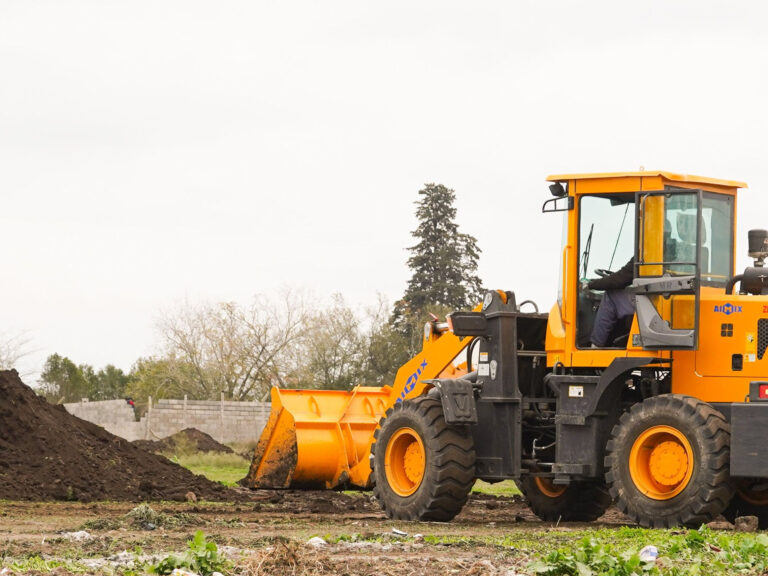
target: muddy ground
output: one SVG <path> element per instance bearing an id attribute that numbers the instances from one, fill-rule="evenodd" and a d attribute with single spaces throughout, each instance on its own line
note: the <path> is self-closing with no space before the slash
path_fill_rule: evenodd
<path id="1" fill-rule="evenodd" d="M 555 525 L 539 522 L 519 498 L 473 495 L 462 513 L 451 523 L 411 523 L 388 521 L 369 493 L 313 492 L 231 489 L 198 476 L 160 456 L 151 453 L 45 402 L 13 372 L 0 372 L 0 574 L 141 574 L 169 554 L 183 552 L 192 535 L 200 529 L 230 561 L 225 571 L 231 574 L 358 575 L 441 574 L 498 575 L 526 573 L 535 548 L 541 555 L 541 532 L 548 531 L 547 546 L 561 532 L 564 539 L 585 525 Z M 602 524 L 619 525 L 625 521 L 614 509 L 602 518 Z"/>
<path id="2" fill-rule="evenodd" d="M 241 490 L 248 499 L 237 503 L 191 502 L 151 502 L 152 510 L 159 515 L 152 524 L 130 515 L 136 503 L 25 502 L 19 501 L 0 501 L 0 553 L 5 567 L 24 565 L 24 560 L 41 555 L 51 569 L 57 561 L 71 564 L 53 570 L 59 575 L 74 573 L 85 565 L 87 574 L 122 573 L 138 558 L 150 564 L 170 553 L 185 550 L 185 543 L 196 530 L 202 530 L 234 562 L 229 572 L 243 574 L 351 575 L 438 574 L 502 575 L 526 573 L 536 539 L 544 532 L 562 532 L 563 538 L 587 525 L 571 523 L 557 526 L 539 521 L 519 498 L 473 495 L 462 513 L 450 523 L 409 523 L 388 520 L 368 493 L 269 491 L 252 492 Z M 612 509 L 594 526 L 620 526 L 626 522 L 617 510 Z M 307 542 L 317 535 L 329 543 L 315 548 Z M 35 573 L 26 568 L 14 574 Z"/>

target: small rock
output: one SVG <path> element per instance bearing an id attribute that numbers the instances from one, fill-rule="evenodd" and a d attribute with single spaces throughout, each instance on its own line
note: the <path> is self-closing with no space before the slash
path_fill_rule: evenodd
<path id="1" fill-rule="evenodd" d="M 423 543 L 424 541 L 424 536 L 421 534 L 415 534 L 413 538 L 413 542 L 416 544 Z"/>
<path id="2" fill-rule="evenodd" d="M 189 502 L 196 503 L 198 499 L 194 492 L 190 491 L 188 491 L 185 495 L 186 500 Z"/>
<path id="3" fill-rule="evenodd" d="M 707 527 L 712 530 L 730 531 L 734 530 L 734 525 L 727 521 L 723 520 L 716 520 L 707 524 Z"/>
<path id="4" fill-rule="evenodd" d="M 321 548 L 327 546 L 327 542 L 322 538 L 317 536 L 308 540 L 307 544 L 315 548 Z"/>
<path id="5" fill-rule="evenodd" d="M 150 522 L 146 522 L 141 525 L 141 529 L 148 531 L 152 531 L 156 529 L 157 527 L 156 525 Z"/>
<path id="6" fill-rule="evenodd" d="M 736 518 L 734 524 L 736 532 L 756 532 L 758 529 L 758 518 L 755 516 L 742 516 Z"/>
<path id="7" fill-rule="evenodd" d="M 75 532 L 62 533 L 62 537 L 68 540 L 79 542 L 80 541 L 86 541 L 91 539 L 94 537 L 86 531 L 79 531 Z"/>
<path id="8" fill-rule="evenodd" d="M 496 500 L 488 500 L 486 503 L 486 508 L 492 510 L 498 508 L 498 504 Z"/>

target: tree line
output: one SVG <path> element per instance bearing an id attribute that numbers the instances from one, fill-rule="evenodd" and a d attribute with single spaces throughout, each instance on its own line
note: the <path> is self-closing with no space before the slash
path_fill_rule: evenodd
<path id="1" fill-rule="evenodd" d="M 131 397 L 140 405 L 151 398 L 219 399 L 221 395 L 230 400 L 265 400 L 272 386 L 284 388 L 347 389 L 359 384 L 377 386 L 392 383 L 398 368 L 420 349 L 423 324 L 434 314 L 441 317 L 454 310 L 472 307 L 480 300 L 481 286 L 477 271 L 480 250 L 475 238 L 460 231 L 456 222 L 455 191 L 438 184 L 427 184 L 419 193 L 415 211 L 418 225 L 412 234 L 417 243 L 408 248 L 411 276 L 402 298 L 391 305 L 380 297 L 376 304 L 363 311 L 353 308 L 337 293 L 326 306 L 318 307 L 306 293 L 288 289 L 275 299 L 258 296 L 246 305 L 231 302 L 185 305 L 163 315 L 156 325 L 162 344 L 156 355 L 138 359 L 128 373 L 109 365 L 98 371 L 86 364 L 79 364 L 56 353 L 47 358 L 39 382 L 41 392 L 54 403 Z"/>

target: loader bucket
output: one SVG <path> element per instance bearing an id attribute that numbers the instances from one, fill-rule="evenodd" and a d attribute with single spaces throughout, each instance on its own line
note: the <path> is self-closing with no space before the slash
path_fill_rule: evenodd
<path id="1" fill-rule="evenodd" d="M 456 377 L 466 372 L 466 364 L 451 364 L 469 343 L 470 339 L 458 337 L 448 330 L 447 325 L 428 323 L 425 329 L 422 351 L 403 365 L 397 372 L 393 386 L 373 387 L 359 386 L 350 391 L 318 390 L 294 390 L 271 388 L 272 407 L 269 420 L 259 439 L 248 475 L 240 483 L 248 488 L 333 488 L 341 486 L 352 486 L 365 489 L 370 487 L 371 468 L 369 458 L 373 435 L 387 409 L 397 402 L 421 395 L 430 385 L 429 380 L 438 377 Z"/>
<path id="2" fill-rule="evenodd" d="M 267 424 L 257 444 L 250 470 L 242 484 L 251 488 L 332 488 L 348 484 L 361 488 L 369 487 L 370 466 L 368 462 L 371 438 L 375 429 L 390 403 L 391 387 L 365 387 L 359 386 L 350 391 L 318 390 L 286 390 L 273 388 L 271 392 L 272 410 Z"/>

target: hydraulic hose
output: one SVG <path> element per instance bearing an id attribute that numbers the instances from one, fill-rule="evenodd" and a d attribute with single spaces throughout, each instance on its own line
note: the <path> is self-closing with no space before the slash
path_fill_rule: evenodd
<path id="1" fill-rule="evenodd" d="M 727 283 L 726 282 L 725 293 L 727 295 L 731 295 L 733 292 L 733 288 L 735 284 L 743 279 L 744 274 L 739 274 L 729 279 Z"/>

